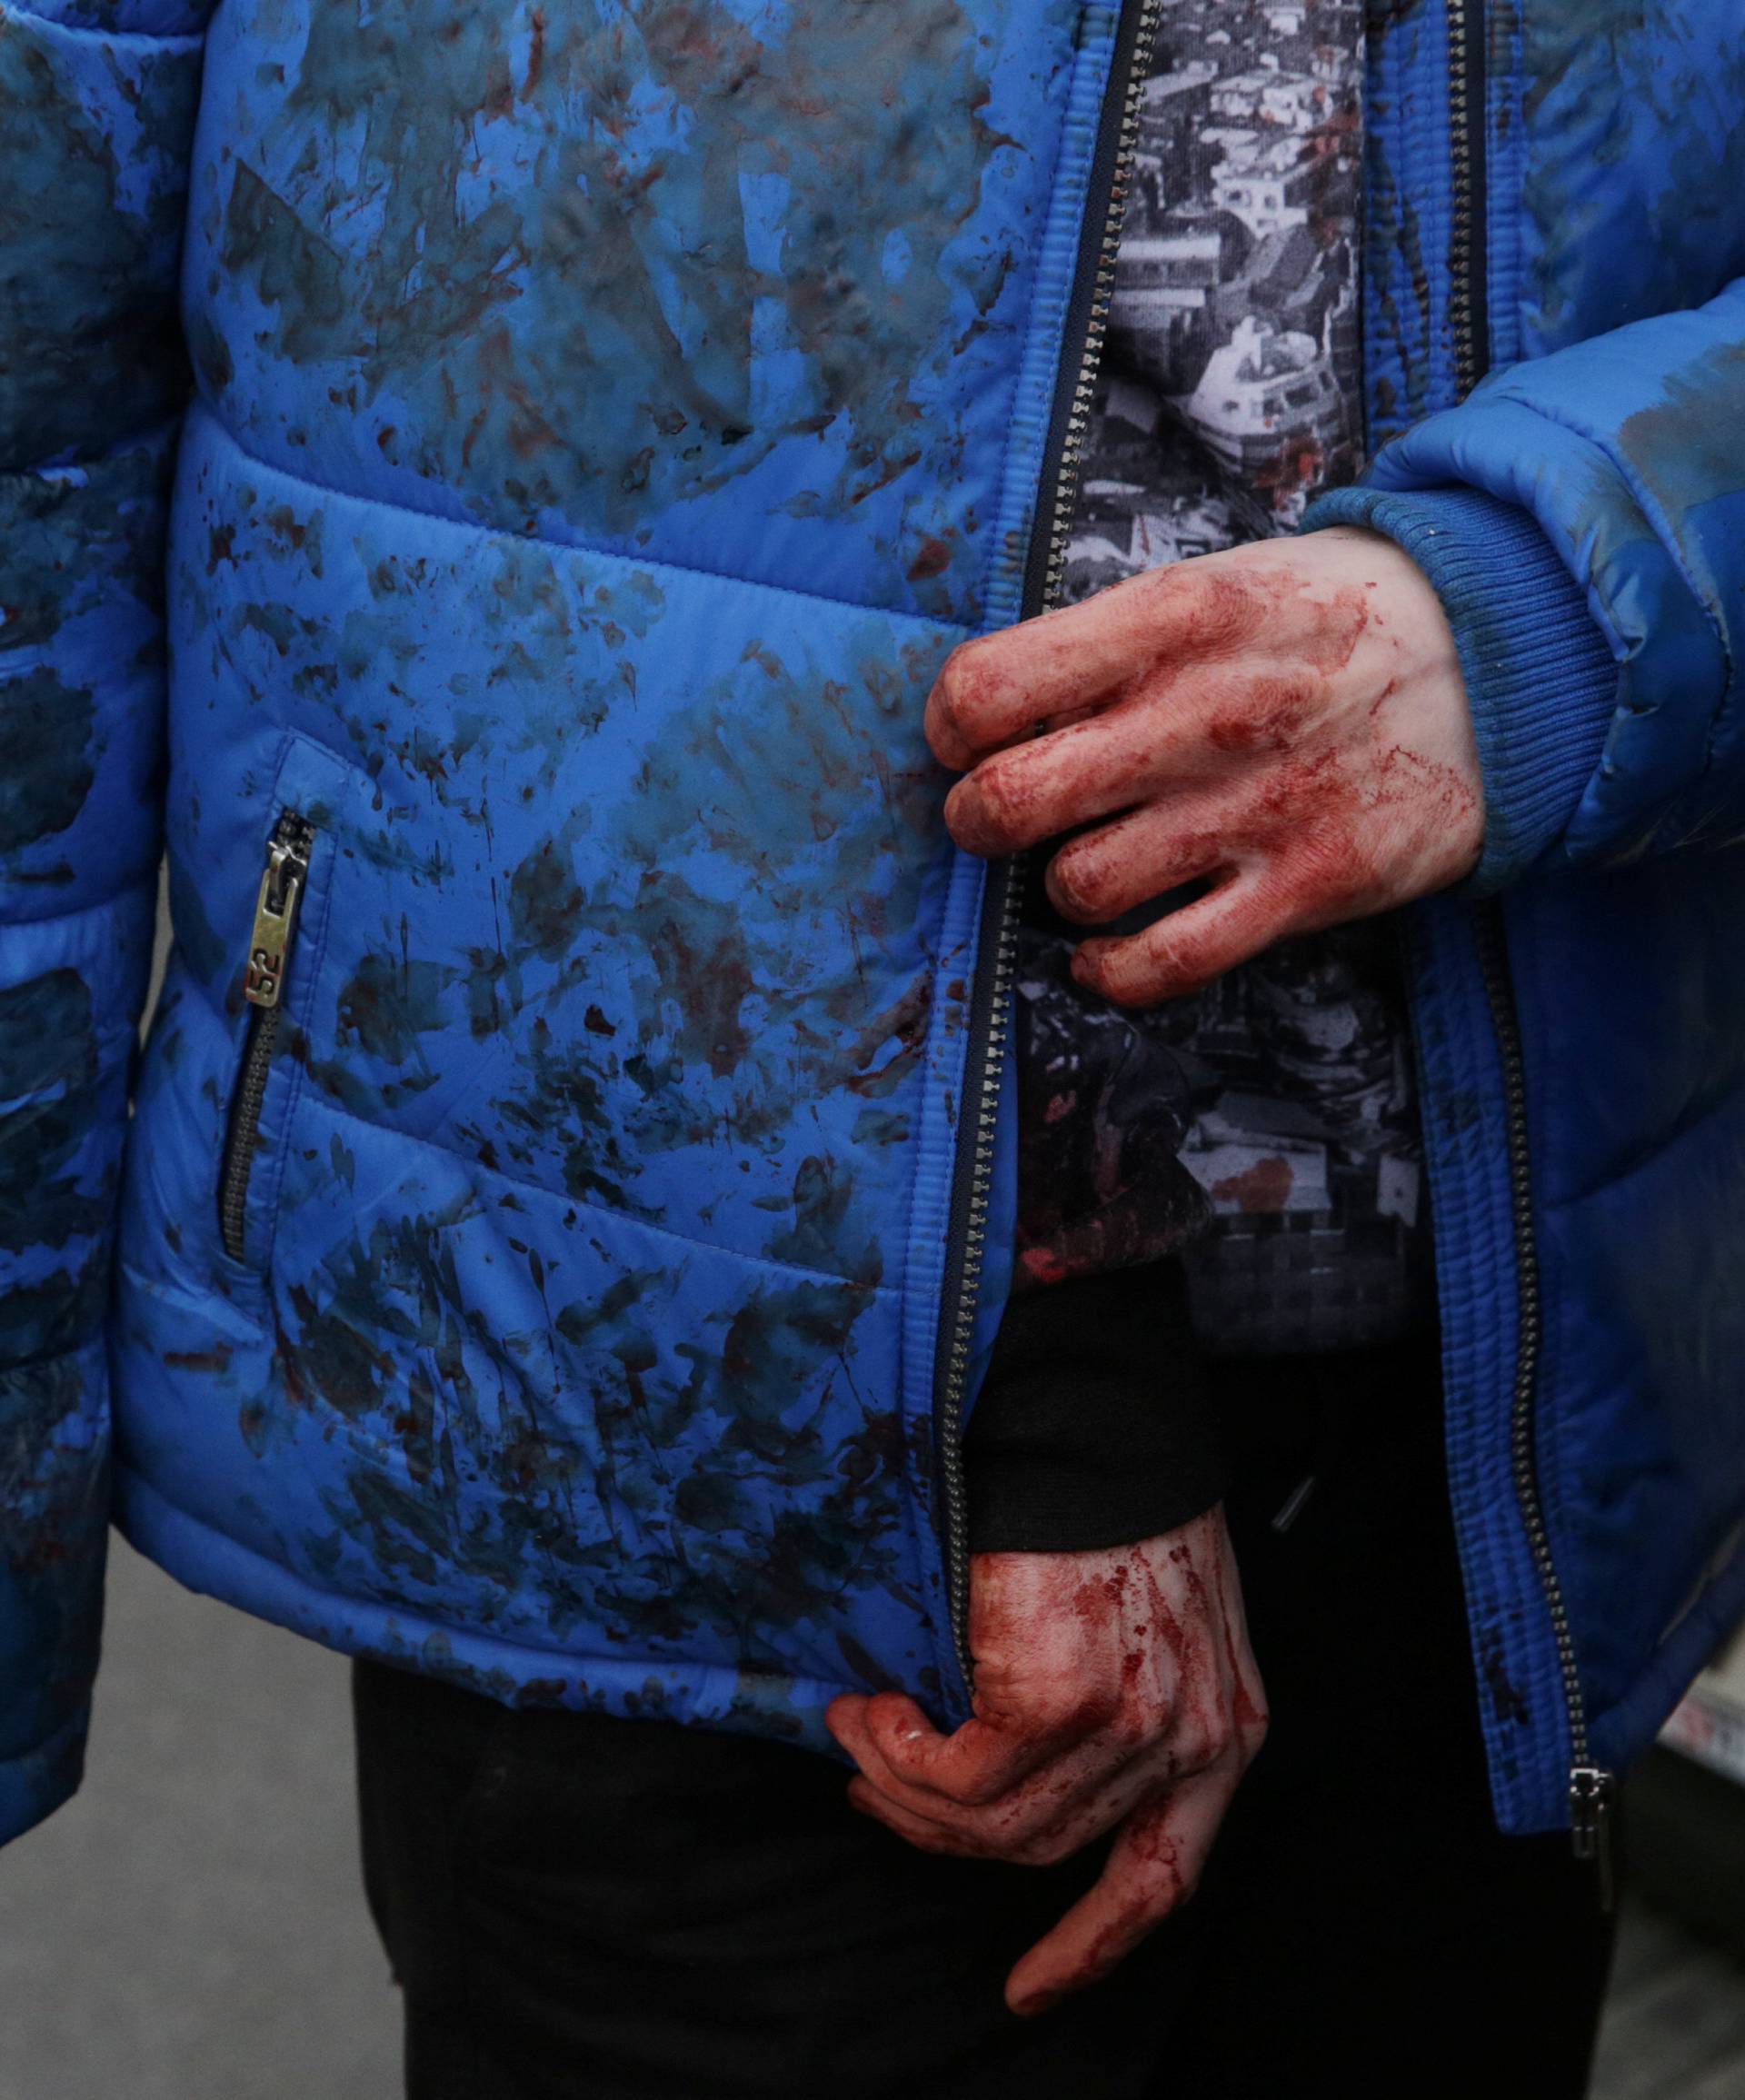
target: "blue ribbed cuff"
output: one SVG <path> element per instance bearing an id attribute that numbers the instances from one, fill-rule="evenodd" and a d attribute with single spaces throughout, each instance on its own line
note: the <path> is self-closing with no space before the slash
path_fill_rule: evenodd
<path id="1" fill-rule="evenodd" d="M 1568 828 L 1598 763 L 1617 702 L 1619 669 L 1583 595 L 1535 519 L 1525 510 L 1479 491 L 1453 486 L 1399 493 L 1361 485 L 1331 492 L 1309 506 L 1301 530 L 1343 525 L 1369 528 L 1394 541 L 1422 570 L 1441 601 L 1459 649 L 1481 758 L 1485 792 L 1485 841 L 1480 866 L 1462 887 L 1470 894 L 1494 892 L 1515 881 L 1555 845 Z"/>

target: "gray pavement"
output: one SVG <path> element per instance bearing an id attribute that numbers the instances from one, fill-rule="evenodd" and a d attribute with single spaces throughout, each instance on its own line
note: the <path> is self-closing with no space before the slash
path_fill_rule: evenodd
<path id="1" fill-rule="evenodd" d="M 324 1650 L 180 1588 L 115 1540 L 109 1588 L 108 1629 L 86 1784 L 73 1804 L 0 1855 L 0 2100 L 393 2100 L 397 2092 L 398 2005 L 364 1906 L 356 1864 L 344 1663 Z"/>
<path id="2" fill-rule="evenodd" d="M 86 1786 L 74 1804 L 0 1856 L 0 2100 L 397 2100 L 398 2006 L 364 1905 L 355 1860 L 345 1665 L 324 1651 L 181 1589 L 116 1541 L 109 1590 L 109 1629 Z M 1637 1913 L 1628 1918 L 1592 2100 L 1745 2100 L 1745 1979 L 1730 1961 L 1664 1921 Z"/>

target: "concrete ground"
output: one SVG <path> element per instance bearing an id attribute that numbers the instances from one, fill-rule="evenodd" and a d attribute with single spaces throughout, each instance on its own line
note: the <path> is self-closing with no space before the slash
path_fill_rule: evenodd
<path id="1" fill-rule="evenodd" d="M 0 1856 L 0 2100 L 393 2100 L 398 2090 L 398 2005 L 363 1899 L 354 1838 L 345 1664 L 324 1650 L 180 1588 L 115 1540 L 109 1588 L 108 1631 L 85 1786 L 71 1805 Z"/>
<path id="2" fill-rule="evenodd" d="M 355 1857 L 345 1665 L 324 1651 L 179 1589 L 117 1541 L 110 1582 L 109 1630 L 86 1786 L 73 1805 L 0 1856 L 0 2100 L 396 2100 L 398 2005 L 364 1905 Z M 1592 2100 L 1745 2100 L 1745 1977 L 1731 1961 L 1660 1918 L 1628 1915 Z"/>

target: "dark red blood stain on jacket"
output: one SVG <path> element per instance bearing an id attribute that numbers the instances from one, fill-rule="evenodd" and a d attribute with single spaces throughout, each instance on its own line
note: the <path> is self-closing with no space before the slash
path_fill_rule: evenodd
<path id="1" fill-rule="evenodd" d="M 1235 1202 L 1244 1214 L 1259 1214 L 1277 1212 L 1284 1208 L 1293 1187 L 1294 1174 L 1291 1164 L 1284 1158 L 1274 1156 L 1259 1160 L 1240 1173 L 1226 1178 L 1212 1185 L 1212 1194 L 1220 1199 Z"/>

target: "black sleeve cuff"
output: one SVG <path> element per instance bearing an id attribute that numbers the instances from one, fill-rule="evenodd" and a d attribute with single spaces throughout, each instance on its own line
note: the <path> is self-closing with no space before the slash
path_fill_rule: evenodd
<path id="1" fill-rule="evenodd" d="M 1226 1462 L 1189 1321 L 1185 1281 L 1179 1261 L 1170 1260 L 1072 1279 L 1014 1297 L 1002 1318 L 986 1380 L 972 1414 L 964 1444 L 970 1545 L 972 1552 L 1071 1552 L 1129 1545 L 1174 1529 L 1214 1506 L 1226 1491 Z"/>

